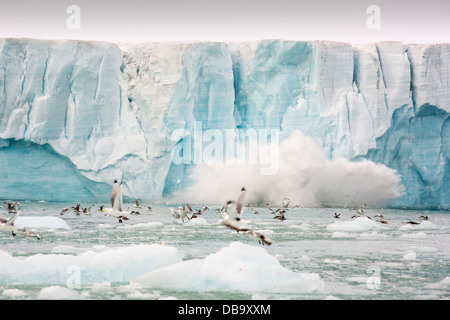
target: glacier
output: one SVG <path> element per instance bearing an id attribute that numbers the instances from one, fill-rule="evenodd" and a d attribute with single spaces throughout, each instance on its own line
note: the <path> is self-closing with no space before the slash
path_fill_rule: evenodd
<path id="1" fill-rule="evenodd" d="M 282 142 L 298 132 L 314 141 L 323 154 L 327 167 L 345 168 L 349 177 L 356 171 L 367 189 L 372 183 L 363 177 L 379 171 L 387 182 L 367 190 L 375 194 L 398 183 L 402 185 L 384 200 L 387 207 L 450 209 L 450 132 L 449 125 L 450 103 L 449 90 L 450 44 L 406 44 L 399 42 L 384 42 L 360 45 L 326 41 L 307 41 L 267 40 L 230 43 L 217 42 L 118 44 L 94 41 L 19 39 L 0 39 L 0 198 L 55 201 L 107 201 L 114 178 L 124 181 L 124 193 L 130 198 L 140 198 L 144 201 L 164 201 L 196 185 L 196 172 L 207 164 L 194 160 L 203 150 L 195 141 L 209 142 L 209 132 L 224 133 L 234 132 L 238 140 L 246 130 L 277 130 Z M 174 150 L 182 150 L 183 157 L 190 151 L 193 157 L 179 163 L 173 162 Z M 327 205 L 346 205 L 327 198 Z M 313 165 L 313 159 L 306 160 L 304 165 Z M 393 170 L 388 174 L 380 165 Z M 265 138 L 275 138 L 268 131 Z M 369 162 L 377 165 L 356 165 Z M 371 201 L 355 198 L 351 201 Z"/>

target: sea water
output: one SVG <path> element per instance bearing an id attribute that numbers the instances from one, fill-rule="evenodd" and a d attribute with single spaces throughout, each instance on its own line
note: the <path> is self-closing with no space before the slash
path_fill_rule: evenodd
<path id="1" fill-rule="evenodd" d="M 78 216 L 72 208 L 76 203 L 22 202 L 20 217 L 40 217 L 49 224 L 32 228 L 42 236 L 41 240 L 20 235 L 14 237 L 8 232 L 0 232 L 0 299 L 193 299 L 200 300 L 223 299 L 227 300 L 244 299 L 347 299 L 450 299 L 450 211 L 423 211 L 384 209 L 366 209 L 357 219 L 353 208 L 289 208 L 284 221 L 278 220 L 265 208 L 255 208 L 260 214 L 254 214 L 246 207 L 244 214 L 244 226 L 265 234 L 274 241 L 270 246 L 260 244 L 257 238 L 228 229 L 222 225 L 218 206 L 210 205 L 208 210 L 197 218 L 184 223 L 173 218 L 169 208 L 177 205 L 143 204 L 141 208 L 135 208 L 133 203 L 123 205 L 140 213 L 122 222 L 99 211 L 99 204 L 95 204 L 89 216 L 82 212 Z M 245 267 L 248 272 L 246 278 L 238 278 Z M 383 224 L 377 221 L 380 213 L 388 223 Z M 1 212 L 6 218 L 12 215 L 3 208 Z M 64 207 L 70 208 L 63 216 L 59 214 Z M 305 282 L 290 281 L 304 276 Z M 138 282 L 137 280 L 150 277 L 151 281 Z M 89 207 L 92 203 L 82 203 L 81 208 Z M 195 210 L 202 206 L 191 204 Z M 339 219 L 333 217 L 335 213 L 340 214 Z M 229 267 L 226 261 L 235 261 Z M 63 221 L 55 224 L 55 218 Z M 409 224 L 413 220 L 420 224 Z M 193 264 L 196 271 L 190 269 Z"/>

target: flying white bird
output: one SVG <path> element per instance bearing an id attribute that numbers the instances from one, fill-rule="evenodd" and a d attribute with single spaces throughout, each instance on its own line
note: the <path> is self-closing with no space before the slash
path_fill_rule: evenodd
<path id="1" fill-rule="evenodd" d="M 242 219 L 243 212 L 244 206 L 244 200 L 246 192 L 246 191 L 245 187 L 243 187 L 237 200 L 235 201 L 229 201 L 227 202 L 225 207 L 225 211 L 229 219 L 232 219 L 238 222 Z"/>
<path id="2" fill-rule="evenodd" d="M 122 204 L 123 206 L 122 198 L 123 186 L 123 182 L 120 183 L 120 186 L 117 181 L 118 180 L 114 180 L 114 182 L 111 194 L 111 200 L 112 208 L 105 208 L 101 211 L 106 213 L 108 215 L 117 218 L 121 224 L 123 220 L 128 220 L 128 218 L 124 215 L 131 213 L 122 210 Z"/>
<path id="3" fill-rule="evenodd" d="M 170 207 L 170 209 L 174 218 L 177 219 L 181 219 L 183 223 L 185 222 L 184 220 L 186 217 L 189 221 L 193 216 L 193 211 L 189 204 L 187 202 L 184 207 L 180 206 L 175 210 L 174 208 Z"/>
<path id="4" fill-rule="evenodd" d="M 6 219 L 2 217 L 0 217 L 0 230 L 2 231 L 11 232 L 14 238 L 17 234 L 16 231 L 22 231 L 21 235 L 35 237 L 39 240 L 41 239 L 41 236 L 35 232 L 30 230 L 28 230 L 25 228 L 20 228 L 16 226 L 15 225 L 15 221 L 19 214 L 20 214 L 20 210 L 18 210 L 10 219 Z"/>
<path id="5" fill-rule="evenodd" d="M 271 245 L 273 242 L 270 238 L 259 232 L 246 228 L 241 228 L 237 226 L 228 219 L 224 219 L 221 224 L 233 230 L 247 234 L 253 237 L 256 237 L 260 239 L 259 242 L 261 244 Z"/>
<path id="6" fill-rule="evenodd" d="M 23 230 L 21 234 L 25 236 L 31 237 L 35 237 L 39 240 L 43 239 L 42 238 L 39 234 L 33 231 L 29 230 L 25 228 L 23 228 Z"/>
<path id="7" fill-rule="evenodd" d="M 16 227 L 14 223 L 20 212 L 20 209 L 18 212 L 14 214 L 11 218 L 7 219 L 3 217 L 0 217 L 0 230 L 2 231 L 11 232 L 14 237 L 16 236 L 16 231 L 20 230 L 18 229 L 20 228 Z"/>
<path id="8" fill-rule="evenodd" d="M 260 244 L 265 244 L 270 245 L 274 242 L 262 233 L 246 228 L 242 228 L 237 225 L 242 221 L 242 217 L 244 204 L 244 200 L 246 192 L 245 186 L 243 187 L 239 196 L 236 202 L 232 201 L 228 201 L 226 205 L 226 212 L 222 214 L 223 220 L 221 224 L 230 229 L 250 235 L 250 236 L 259 238 Z M 229 205 L 235 204 L 234 210 L 228 210 Z M 230 212 L 231 216 L 228 214 Z"/>

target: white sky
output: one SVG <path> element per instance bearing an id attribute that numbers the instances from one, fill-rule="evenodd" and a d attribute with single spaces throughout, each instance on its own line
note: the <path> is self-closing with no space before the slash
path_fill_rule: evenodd
<path id="1" fill-rule="evenodd" d="M 381 41 L 401 41 L 407 43 L 450 43 L 450 0 L 434 0 L 420 1 L 408 0 L 238 0 L 55 0 L 0 0 L 0 38 L 11 37 L 22 37 L 46 39 L 74 39 L 119 42 L 186 41 L 206 40 L 211 41 L 240 41 L 277 38 L 296 40 L 329 40 L 356 43 L 365 43 Z M 70 15 L 65 11 L 72 4 L 80 6 L 80 29 L 69 30 L 66 23 Z M 380 30 L 370 30 L 366 23 L 371 15 L 366 12 L 369 5 L 377 5 L 380 9 Z"/>

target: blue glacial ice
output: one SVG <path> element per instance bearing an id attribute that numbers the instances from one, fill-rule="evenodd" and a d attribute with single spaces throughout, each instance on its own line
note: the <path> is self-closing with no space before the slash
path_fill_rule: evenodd
<path id="1" fill-rule="evenodd" d="M 213 130 L 240 134 L 246 130 L 278 130 L 281 142 L 301 133 L 299 147 L 321 153 L 321 157 L 303 158 L 289 178 L 308 186 L 311 180 L 330 185 L 323 177 L 317 179 L 316 172 L 327 171 L 331 176 L 342 175 L 332 183 L 339 186 L 348 180 L 366 187 L 362 199 L 346 193 L 350 201 L 371 202 L 367 194 L 380 194 L 381 190 L 393 190 L 383 198 L 386 206 L 416 208 L 450 208 L 449 120 L 450 106 L 449 88 L 450 44 L 408 45 L 398 42 L 384 42 L 366 45 L 321 41 L 302 42 L 275 40 L 233 43 L 152 43 L 133 45 L 119 45 L 103 42 L 47 41 L 27 39 L 0 39 L 0 175 L 5 183 L 0 184 L 0 198 L 52 200 L 107 201 L 113 179 L 124 180 L 126 196 L 157 202 L 199 184 L 196 174 L 208 165 L 197 161 L 173 162 L 173 150 L 186 145 L 182 152 L 192 151 L 193 159 L 201 152 L 195 142 L 196 128 L 200 127 L 200 139 Z M 311 199 L 331 205 L 344 205 L 325 195 L 328 189 L 315 184 L 313 189 L 302 188 L 302 192 L 316 193 Z M 296 159 L 283 159 L 284 169 Z M 260 196 L 270 192 L 269 184 L 266 190 L 258 190 Z M 225 201 L 219 191 L 215 203 Z M 371 190 L 371 176 L 378 176 Z M 347 188 L 345 192 L 351 193 L 358 188 Z M 228 176 L 235 171 L 224 171 Z M 286 158 L 291 154 L 280 152 Z"/>

